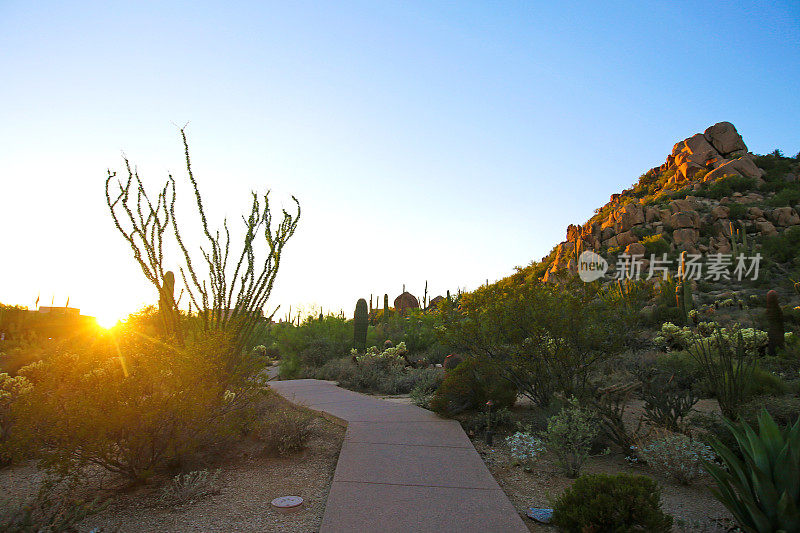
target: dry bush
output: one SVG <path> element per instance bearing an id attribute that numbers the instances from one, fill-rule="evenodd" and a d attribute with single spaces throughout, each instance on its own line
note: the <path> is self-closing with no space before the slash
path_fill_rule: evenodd
<path id="1" fill-rule="evenodd" d="M 311 426 L 313 416 L 308 413 L 291 407 L 282 407 L 271 417 L 262 421 L 256 429 L 255 436 L 264 443 L 264 452 L 270 455 L 278 455 L 283 456 L 298 452 L 304 449 L 312 431 Z"/>
<path id="2" fill-rule="evenodd" d="M 54 473 L 72 476 L 91 464 L 134 481 L 146 480 L 160 468 L 186 459 L 234 435 L 241 425 L 241 417 L 258 384 L 249 378 L 249 372 L 227 372 L 230 341 L 222 334 L 204 334 L 180 348 L 148 337 L 130 327 L 98 339 L 91 345 L 63 346 L 45 360 L 26 368 L 23 373 L 34 386 L 11 406 L 14 428 L 7 449 L 19 457 L 33 453 L 40 459 L 40 466 Z"/>

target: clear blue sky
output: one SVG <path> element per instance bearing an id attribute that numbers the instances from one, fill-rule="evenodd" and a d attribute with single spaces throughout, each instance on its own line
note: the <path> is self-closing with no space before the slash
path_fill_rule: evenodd
<path id="1" fill-rule="evenodd" d="M 305 210 L 297 236 L 290 244 L 272 305 L 315 304 L 351 312 L 357 297 L 399 292 L 403 283 L 420 295 L 426 278 L 433 295 L 499 278 L 543 255 L 564 238 L 566 225 L 586 221 L 597 207 L 652 166 L 660 165 L 675 142 L 724 119 L 735 123 L 751 150 L 760 154 L 779 148 L 792 155 L 800 151 L 800 5 L 796 2 L 729 3 L 713 2 L 600 3 L 524 2 L 282 2 L 43 2 L 0 1 L 0 221 L 3 226 L 0 301 L 30 305 L 41 292 L 43 302 L 66 300 L 92 314 L 124 313 L 155 299 L 105 212 L 103 185 L 106 167 L 120 168 L 123 150 L 150 184 L 157 185 L 169 170 L 181 175 L 181 148 L 175 125 L 188 122 L 196 173 L 215 219 L 240 213 L 251 188 L 272 189 L 276 200 L 295 193 Z"/>

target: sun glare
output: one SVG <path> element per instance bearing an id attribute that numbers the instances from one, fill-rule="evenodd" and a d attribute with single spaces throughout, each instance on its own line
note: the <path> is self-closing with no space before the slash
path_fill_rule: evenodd
<path id="1" fill-rule="evenodd" d="M 116 316 L 111 314 L 99 314 L 96 318 L 97 323 L 101 328 L 106 329 L 110 329 L 119 323 L 120 319 Z"/>

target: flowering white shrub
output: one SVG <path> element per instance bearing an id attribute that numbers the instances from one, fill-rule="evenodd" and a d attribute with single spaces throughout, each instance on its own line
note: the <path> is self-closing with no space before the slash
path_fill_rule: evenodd
<path id="1" fill-rule="evenodd" d="M 544 451 L 545 447 L 541 440 L 526 432 L 517 432 L 506 438 L 506 442 L 511 451 L 511 456 L 514 460 L 523 465 L 528 466 Z"/>
<path id="2" fill-rule="evenodd" d="M 665 476 L 670 477 L 682 484 L 686 485 L 690 484 L 704 472 L 702 465 L 702 460 L 711 461 L 716 457 L 709 446 L 699 441 L 690 439 L 687 435 L 675 434 L 664 438 L 656 440 L 642 447 L 636 449 L 636 454 L 656 471 Z"/>
<path id="3" fill-rule="evenodd" d="M 388 348 L 381 352 L 374 346 L 370 347 L 363 355 L 356 355 L 356 360 L 359 364 L 364 362 L 377 361 L 391 364 L 392 363 L 401 364 L 405 365 L 405 360 L 402 356 L 408 351 L 404 342 L 401 342 L 396 346 Z"/>
<path id="4" fill-rule="evenodd" d="M 736 345 L 738 341 L 738 334 L 741 333 L 745 351 L 752 355 L 756 355 L 760 349 L 767 345 L 768 337 L 766 332 L 753 328 L 732 329 L 726 328 L 721 328 L 717 322 L 701 322 L 697 325 L 696 332 L 689 327 L 680 327 L 668 321 L 662 325 L 661 332 L 654 339 L 654 343 L 663 348 L 668 350 L 672 349 L 685 350 L 695 341 L 702 341 L 712 345 L 716 344 L 716 332 L 718 328 L 723 337 L 732 345 Z"/>

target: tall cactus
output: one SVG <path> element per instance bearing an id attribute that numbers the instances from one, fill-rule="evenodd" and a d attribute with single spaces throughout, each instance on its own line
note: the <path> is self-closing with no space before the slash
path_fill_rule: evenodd
<path id="1" fill-rule="evenodd" d="M 368 313 L 366 300 L 362 298 L 357 301 L 357 302 L 354 314 L 354 347 L 360 352 L 364 352 L 366 349 L 366 342 L 368 326 Z"/>
<path id="2" fill-rule="evenodd" d="M 691 283 L 691 279 L 687 278 L 686 268 L 685 251 L 680 254 L 680 261 L 678 275 L 678 282 L 676 285 L 676 300 L 677 306 L 685 322 L 688 320 L 689 313 L 693 308 L 693 297 Z"/>
<path id="3" fill-rule="evenodd" d="M 768 323 L 768 352 L 770 356 L 776 357 L 777 349 L 784 346 L 784 318 L 779 303 L 777 291 L 771 290 L 766 294 L 766 316 Z"/>
<path id="4" fill-rule="evenodd" d="M 383 315 L 383 321 L 384 323 L 388 322 L 389 316 L 389 311 L 388 294 L 384 294 Z"/>

